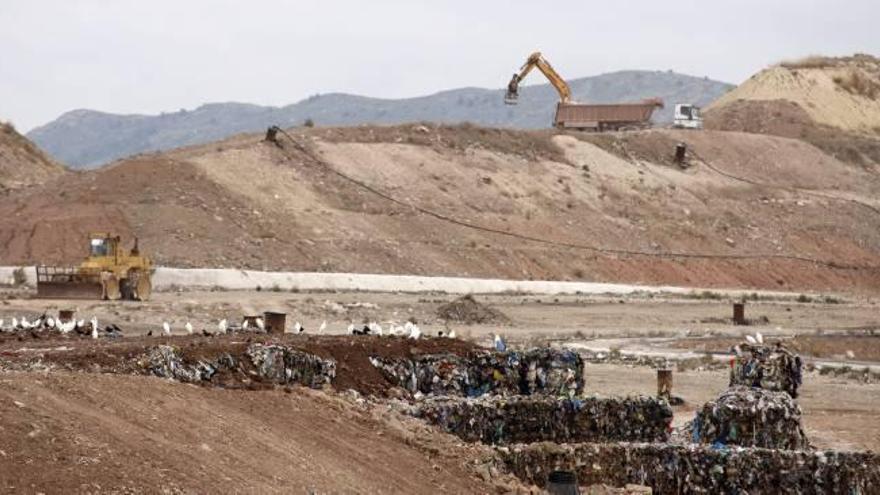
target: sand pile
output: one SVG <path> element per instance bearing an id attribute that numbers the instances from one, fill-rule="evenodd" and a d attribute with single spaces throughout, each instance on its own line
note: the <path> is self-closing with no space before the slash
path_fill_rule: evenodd
<path id="1" fill-rule="evenodd" d="M 439 307 L 437 311 L 438 318 L 448 321 L 469 324 L 487 324 L 496 323 L 498 324 L 509 323 L 509 318 L 499 311 L 476 301 L 473 295 L 468 294 Z"/>

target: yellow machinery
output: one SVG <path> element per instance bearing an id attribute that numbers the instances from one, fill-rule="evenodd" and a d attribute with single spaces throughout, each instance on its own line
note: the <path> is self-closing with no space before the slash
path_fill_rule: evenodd
<path id="1" fill-rule="evenodd" d="M 533 68 L 537 67 L 547 78 L 560 95 L 560 104 L 568 104 L 571 100 L 571 91 L 569 86 L 566 82 L 553 68 L 540 52 L 535 52 L 530 55 L 518 74 L 514 74 L 508 85 L 507 92 L 505 96 L 505 103 L 510 104 L 516 104 L 518 99 L 518 90 L 519 84 L 529 73 Z"/>
<path id="2" fill-rule="evenodd" d="M 136 237 L 132 250 L 125 252 L 120 246 L 120 237 L 106 233 L 99 232 L 89 234 L 89 255 L 78 267 L 61 267 L 37 266 L 37 291 L 39 297 L 52 298 L 75 298 L 116 300 L 123 299 L 145 301 L 151 296 L 151 277 L 152 267 L 150 259 L 140 254 Z"/>

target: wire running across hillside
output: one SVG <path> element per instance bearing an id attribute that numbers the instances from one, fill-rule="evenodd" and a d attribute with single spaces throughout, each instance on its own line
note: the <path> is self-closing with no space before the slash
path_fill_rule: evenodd
<path id="1" fill-rule="evenodd" d="M 339 171 L 318 157 L 305 146 L 301 144 L 283 129 L 278 130 L 299 150 L 305 154 L 314 162 L 340 178 L 385 200 L 439 220 L 466 228 L 550 246 L 582 250 L 598 253 L 622 256 L 679 259 L 738 260 L 785 260 L 813 264 L 841 270 L 863 270 L 880 271 L 880 266 L 847 264 L 802 256 L 781 254 L 720 254 L 661 251 L 653 252 L 602 247 L 588 244 L 551 240 L 485 226 L 454 218 L 395 198 L 372 186 Z M 289 157 L 294 158 L 283 146 L 279 146 Z"/>

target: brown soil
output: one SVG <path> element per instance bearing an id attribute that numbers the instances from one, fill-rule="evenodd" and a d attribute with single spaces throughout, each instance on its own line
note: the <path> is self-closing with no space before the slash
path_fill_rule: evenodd
<path id="1" fill-rule="evenodd" d="M 180 348 L 185 361 L 192 362 L 199 360 L 213 361 L 223 354 L 230 354 L 238 360 L 243 358 L 245 350 L 250 343 L 279 343 L 326 358 L 334 358 L 337 363 L 337 374 L 332 386 L 341 391 L 353 389 L 363 394 L 384 395 L 393 387 L 369 361 L 370 356 L 402 358 L 426 354 L 447 353 L 465 356 L 478 348 L 473 344 L 459 339 L 428 338 L 415 341 L 401 337 L 292 335 L 276 336 L 261 334 L 240 334 L 221 336 L 132 337 L 117 339 L 101 339 L 96 342 L 89 338 L 57 336 L 38 340 L 27 339 L 23 341 L 7 338 L 0 343 L 0 358 L 16 369 L 32 362 L 35 356 L 40 356 L 43 363 L 54 365 L 66 370 L 135 374 L 144 373 L 135 364 L 136 359 L 154 346 L 162 344 Z M 218 376 L 215 384 L 228 388 L 254 388 L 253 376 L 233 374 L 229 376 Z M 18 351 L 24 347 L 30 350 L 24 353 Z M 60 346 L 65 348 L 60 351 L 55 350 Z"/>
<path id="2" fill-rule="evenodd" d="M 0 122 L 0 195 L 7 190 L 39 184 L 53 177 L 64 174 L 65 169 L 50 158 L 26 138 L 20 134 L 9 124 Z"/>
<path id="3" fill-rule="evenodd" d="M 143 250 L 160 265 L 308 271 L 327 271 L 574 280 L 748 288 L 877 291 L 880 281 L 875 269 L 839 268 L 880 266 L 880 232 L 877 213 L 856 203 L 807 197 L 790 186 L 806 187 L 868 202 L 875 201 L 880 178 L 870 171 L 856 170 L 808 145 L 779 138 L 738 133 L 653 131 L 625 134 L 630 153 L 612 154 L 570 136 L 556 136 L 551 143 L 544 135 L 466 126 L 440 127 L 400 126 L 391 128 L 309 129 L 289 130 L 296 143 L 281 137 L 282 148 L 261 141 L 262 136 L 244 135 L 208 145 L 137 157 L 94 171 L 67 175 L 42 186 L 10 194 L 0 205 L 0 264 L 77 262 L 84 254 L 88 230 L 112 230 L 129 240 L 137 234 Z M 682 140 L 717 169 L 764 183 L 754 186 L 698 165 L 682 171 L 667 164 L 671 144 Z M 433 144 L 405 144 L 405 138 L 426 139 Z M 823 260 L 832 264 L 814 264 L 784 256 Z M 671 253 L 697 253 L 705 257 L 669 257 Z"/>
<path id="4" fill-rule="evenodd" d="M 501 312 L 476 301 L 473 295 L 466 295 L 441 306 L 437 309 L 437 317 L 443 320 L 460 323 L 469 324 L 509 323 L 509 319 Z"/>
<path id="5" fill-rule="evenodd" d="M 251 392 L 187 386 L 158 378 L 62 372 L 46 374 L 13 372 L 0 374 L 0 491 L 13 493 L 492 493 L 496 489 L 476 476 L 475 463 L 485 456 L 480 446 L 463 445 L 388 410 L 305 389 Z"/>

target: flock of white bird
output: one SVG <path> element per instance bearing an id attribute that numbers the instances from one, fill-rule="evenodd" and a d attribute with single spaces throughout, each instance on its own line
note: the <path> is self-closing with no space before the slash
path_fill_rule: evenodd
<path id="1" fill-rule="evenodd" d="M 74 332 L 84 335 L 90 335 L 95 339 L 99 338 L 99 327 L 97 317 L 92 317 L 89 321 L 72 319 L 66 322 L 50 316 L 43 315 L 30 322 L 26 317 L 12 318 L 11 325 L 7 327 L 4 320 L 0 318 L 0 331 L 45 330 L 55 330 L 63 334 Z M 347 326 L 347 333 L 351 335 L 368 335 L 404 337 L 415 340 L 421 338 L 423 333 L 419 325 L 407 320 L 403 325 L 399 325 L 394 322 L 387 322 L 387 328 L 374 321 L 359 327 L 352 323 Z M 211 332 L 203 328 L 202 335 L 226 334 L 233 331 L 248 331 L 250 323 L 245 319 L 240 326 L 231 326 L 227 319 L 222 319 L 216 324 L 217 332 Z M 290 328 L 286 328 L 284 333 L 291 334 L 298 334 L 305 333 L 305 327 L 298 321 Z M 161 335 L 168 336 L 173 335 L 173 328 L 171 323 L 164 321 L 161 326 Z M 193 335 L 195 331 L 193 324 L 187 321 L 182 325 L 186 335 Z M 265 322 L 261 317 L 255 319 L 256 330 L 262 332 L 266 331 Z M 328 325 L 325 319 L 318 328 L 317 335 L 324 335 L 327 331 Z M 107 333 L 116 334 L 121 334 L 121 330 L 113 324 L 104 329 Z M 439 331 L 438 337 L 456 338 L 455 329 L 446 333 Z M 498 347 L 500 337 L 496 336 L 496 347 Z M 150 330 L 147 335 L 152 336 L 154 330 Z"/>
<path id="2" fill-rule="evenodd" d="M 33 330 L 38 331 L 42 330 L 57 331 L 63 334 L 74 332 L 82 334 L 90 333 L 93 338 L 98 338 L 98 320 L 93 316 L 90 321 L 72 319 L 67 321 L 51 317 L 44 314 L 33 321 L 28 321 L 27 317 L 23 316 L 21 318 L 13 317 L 8 327 L 4 319 L 0 319 L 0 331 L 28 331 Z M 112 332 L 115 330 L 106 330 Z"/>

